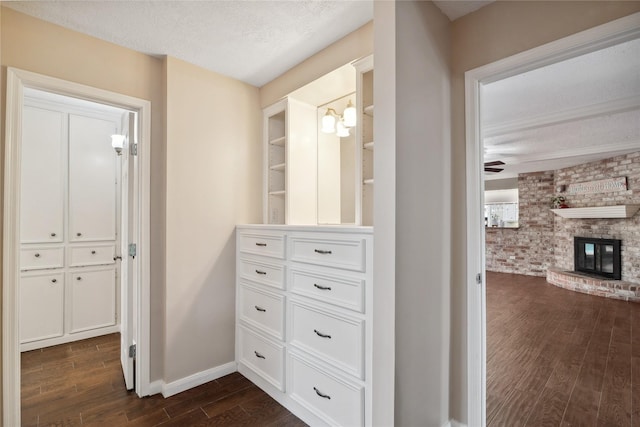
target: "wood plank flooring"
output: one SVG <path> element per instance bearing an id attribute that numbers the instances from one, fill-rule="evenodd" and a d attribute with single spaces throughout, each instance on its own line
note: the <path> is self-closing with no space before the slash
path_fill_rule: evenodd
<path id="1" fill-rule="evenodd" d="M 581 426 L 640 427 L 640 304 L 621 301 L 577 293 L 550 285 L 542 278 L 511 274 L 487 272 L 487 425 L 511 427 L 520 426 Z"/>
<path id="2" fill-rule="evenodd" d="M 76 426 L 81 425 L 104 426 L 230 426 L 278 426 L 297 427 L 306 425 L 238 372 L 165 399 L 160 395 L 140 398 L 125 389 L 119 358 L 120 345 L 118 333 L 67 344 L 21 353 L 22 426 Z"/>

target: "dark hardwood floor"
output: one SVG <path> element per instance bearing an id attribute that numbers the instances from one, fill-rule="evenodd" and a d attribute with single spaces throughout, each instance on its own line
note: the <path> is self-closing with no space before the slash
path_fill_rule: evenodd
<path id="1" fill-rule="evenodd" d="M 75 426 L 82 425 L 105 426 L 284 426 L 306 426 L 301 421 L 239 373 L 232 374 L 165 399 L 159 395 L 139 399 L 134 393 L 126 391 L 119 360 L 119 333 L 58 346 L 22 353 L 22 426 Z"/>
<path id="2" fill-rule="evenodd" d="M 577 293 L 547 284 L 545 278 L 487 272 L 487 426 L 609 426 L 613 427 L 640 426 L 640 304 L 631 303 Z"/>

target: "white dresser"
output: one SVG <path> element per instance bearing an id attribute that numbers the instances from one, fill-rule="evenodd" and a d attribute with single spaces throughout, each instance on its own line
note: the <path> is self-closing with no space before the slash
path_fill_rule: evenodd
<path id="1" fill-rule="evenodd" d="M 239 371 L 305 422 L 313 426 L 322 425 L 356 426 L 371 425 L 372 331 L 372 301 L 373 291 L 372 270 L 373 250 L 372 227 L 331 226 L 242 225 L 237 227 L 236 288 L 236 360 Z"/>

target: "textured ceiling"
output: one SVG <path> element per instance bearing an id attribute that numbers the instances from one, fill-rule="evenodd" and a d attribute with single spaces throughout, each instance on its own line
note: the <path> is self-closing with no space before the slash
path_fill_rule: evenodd
<path id="1" fill-rule="evenodd" d="M 640 40 L 637 39 L 481 86 L 481 124 L 486 161 L 503 160 L 506 164 L 503 172 L 486 174 L 486 179 L 497 179 L 513 177 L 519 173 L 559 169 L 640 150 Z"/>
<path id="2" fill-rule="evenodd" d="M 472 0 L 468 1 L 464 0 L 444 0 L 432 2 L 452 21 L 453 21 L 467 14 L 475 11 L 494 1 L 492 0 Z"/>
<path id="3" fill-rule="evenodd" d="M 2 2 L 4 6 L 36 17 L 134 50 L 153 55 L 169 55 L 259 87 L 373 19 L 373 2 L 369 0 L 355 1 L 342 0 L 250 1 L 228 1 L 216 0 L 194 1 L 137 1 L 20 1 Z"/>

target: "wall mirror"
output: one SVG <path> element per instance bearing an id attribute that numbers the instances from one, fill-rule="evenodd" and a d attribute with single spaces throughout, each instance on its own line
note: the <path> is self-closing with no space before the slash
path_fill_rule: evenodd
<path id="1" fill-rule="evenodd" d="M 351 119 L 349 110 L 345 116 L 345 109 L 349 106 L 356 107 L 356 70 L 351 64 L 347 64 L 291 93 L 288 97 L 317 107 L 317 223 L 325 225 L 356 224 L 356 205 L 357 201 L 356 188 L 360 180 L 356 162 L 356 149 L 355 124 Z M 353 119 L 357 120 L 354 107 Z"/>

